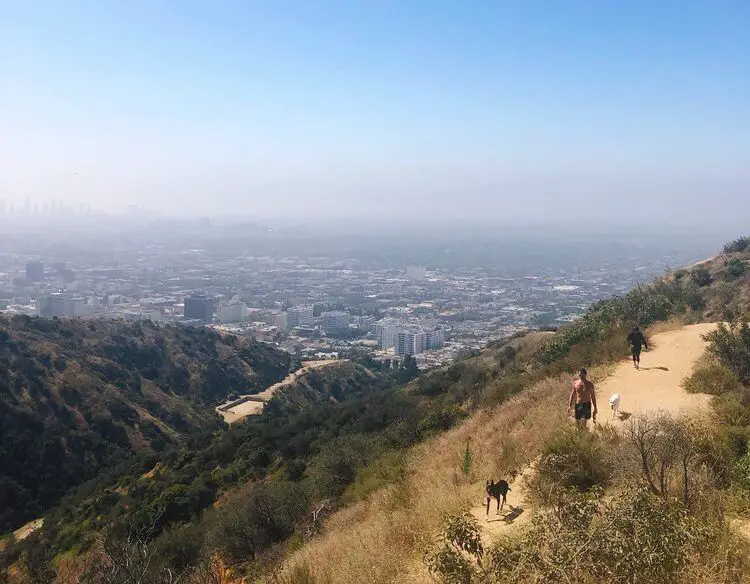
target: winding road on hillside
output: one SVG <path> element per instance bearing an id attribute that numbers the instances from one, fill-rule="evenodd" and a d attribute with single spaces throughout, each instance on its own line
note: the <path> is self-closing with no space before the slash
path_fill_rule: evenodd
<path id="1" fill-rule="evenodd" d="M 270 400 L 277 391 L 293 383 L 308 372 L 313 369 L 340 364 L 348 360 L 344 359 L 342 360 L 331 360 L 309 361 L 304 363 L 302 367 L 291 373 L 283 380 L 272 385 L 260 393 L 241 396 L 235 400 L 236 405 L 227 408 L 226 403 L 216 407 L 216 412 L 223 417 L 226 422 L 230 425 L 242 420 L 251 415 L 256 415 L 261 413 L 266 402 Z"/>
<path id="2" fill-rule="evenodd" d="M 701 337 L 716 327 L 712 322 L 686 326 L 655 335 L 648 340 L 651 350 L 641 354 L 641 368 L 637 371 L 630 360 L 619 363 L 612 374 L 596 385 L 599 414 L 597 422 L 601 424 L 621 427 L 630 416 L 660 411 L 676 414 L 694 414 L 708 411 L 711 396 L 704 394 L 688 394 L 681 386 L 682 380 L 691 373 L 694 366 L 705 350 L 705 343 Z M 490 538 L 517 528 L 530 522 L 533 511 L 527 499 L 526 478 L 535 472 L 535 461 L 511 482 L 511 490 L 507 497 L 512 506 L 505 508 L 501 515 L 494 515 L 494 499 L 490 512 L 489 521 L 486 520 L 485 507 L 474 507 L 471 511 Z M 620 393 L 620 410 L 622 419 L 614 421 L 608 403 L 609 397 L 615 393 Z"/>

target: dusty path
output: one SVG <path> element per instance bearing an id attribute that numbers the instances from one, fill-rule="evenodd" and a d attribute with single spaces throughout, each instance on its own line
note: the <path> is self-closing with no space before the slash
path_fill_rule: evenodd
<path id="1" fill-rule="evenodd" d="M 658 334 L 648 339 L 651 350 L 641 354 L 641 369 L 637 371 L 629 360 L 619 363 L 612 374 L 596 386 L 599 413 L 598 422 L 602 424 L 621 426 L 630 416 L 652 411 L 662 411 L 677 414 L 689 414 L 708 410 L 711 396 L 703 394 L 689 394 L 681 388 L 681 381 L 690 374 L 696 362 L 704 352 L 705 344 L 701 336 L 714 329 L 715 324 L 706 323 L 682 327 L 678 329 Z M 473 507 L 471 512 L 480 522 L 489 538 L 526 524 L 531 520 L 532 509 L 527 499 L 526 477 L 534 472 L 535 461 L 524 470 L 523 474 L 510 483 L 511 490 L 507 497 L 511 505 L 507 505 L 500 515 L 496 515 L 493 500 L 488 521 L 484 507 Z M 614 393 L 620 393 L 621 420 L 613 420 L 607 399 Z"/>
<path id="2" fill-rule="evenodd" d="M 250 415 L 258 414 L 262 412 L 264 404 L 272 398 L 275 392 L 281 388 L 290 384 L 312 369 L 326 366 L 343 362 L 343 360 L 325 360 L 323 361 L 311 361 L 307 362 L 299 369 L 289 374 L 285 379 L 272 385 L 260 393 L 243 396 L 239 398 L 249 398 L 248 400 L 228 409 L 223 409 L 221 405 L 216 408 L 217 413 L 221 415 L 227 423 L 231 424 L 241 420 Z"/>

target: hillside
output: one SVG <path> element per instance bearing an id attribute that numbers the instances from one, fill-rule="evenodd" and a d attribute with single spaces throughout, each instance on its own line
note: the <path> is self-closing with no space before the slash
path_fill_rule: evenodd
<path id="1" fill-rule="evenodd" d="M 529 373 L 523 392 L 493 407 L 482 408 L 462 424 L 412 449 L 400 478 L 329 518 L 322 536 L 289 557 L 282 574 L 292 582 L 347 583 L 366 573 L 368 582 L 448 583 L 548 582 L 746 582 L 750 562 L 746 523 L 730 516 L 746 517 L 750 509 L 750 333 L 747 328 L 717 329 L 709 322 L 721 319 L 739 321 L 750 316 L 750 245 L 731 243 L 724 254 L 592 307 L 582 319 L 554 334 L 526 365 Z M 572 433 L 565 412 L 573 372 L 583 364 L 598 387 L 601 429 L 592 434 Z M 520 472 L 511 485 L 506 512 L 485 519 L 484 484 L 487 479 L 509 478 Z M 653 350 L 643 355 L 644 370 L 636 371 L 628 360 L 624 337 L 631 324 L 648 325 Z M 612 421 L 606 398 L 613 392 L 621 392 L 623 419 Z M 483 393 L 497 391 L 490 382 L 482 387 Z M 700 357 L 704 346 L 708 349 L 707 365 Z"/>
<path id="2" fill-rule="evenodd" d="M 212 406 L 232 392 L 257 392 L 287 375 L 291 363 L 288 355 L 267 345 L 223 337 L 204 329 L 156 326 L 147 322 L 135 323 L 18 317 L 0 319 L 0 532 L 13 529 L 45 512 L 71 487 L 95 477 L 101 469 L 111 467 L 137 453 L 159 452 L 181 441 L 185 436 L 219 427 L 220 421 Z"/>
<path id="3" fill-rule="evenodd" d="M 365 497 L 399 473 L 398 452 L 453 426 L 481 404 L 504 398 L 505 394 L 488 394 L 483 401 L 475 399 L 478 382 L 506 378 L 508 392 L 519 391 L 524 373 L 513 365 L 518 357 L 527 358 L 548 335 L 542 333 L 519 338 L 492 348 L 480 355 L 410 381 L 416 372 L 411 361 L 394 368 L 368 359 L 342 362 L 308 372 L 274 396 L 261 413 L 223 431 L 187 440 L 182 448 L 136 460 L 70 492 L 56 509 L 46 516 L 43 530 L 9 549 L 0 563 L 20 560 L 26 552 L 43 558 L 33 565 L 48 565 L 55 556 L 89 548 L 101 533 L 134 530 L 163 547 L 180 545 L 180 556 L 198 554 L 212 540 L 232 562 L 268 562 L 275 555 L 275 546 L 299 529 L 315 529 L 307 520 L 307 506 L 325 501 L 325 512 Z M 280 523 L 266 523 L 270 510 Z M 237 508 L 248 508 L 247 515 L 237 514 Z M 435 394 L 435 379 L 443 389 Z"/>
<path id="4" fill-rule="evenodd" d="M 364 359 L 305 374 L 270 400 L 261 414 L 210 436 L 196 437 L 163 455 L 151 457 L 73 491 L 46 518 L 43 531 L 10 547 L 1 559 L 25 582 L 111 582 L 103 574 L 119 564 L 146 566 L 152 583 L 168 582 L 177 573 L 187 582 L 268 582 L 272 584 L 375 582 L 530 582 L 567 581 L 579 583 L 744 582 L 750 570 L 750 549 L 733 527 L 750 509 L 750 332 L 738 323 L 750 314 L 750 240 L 738 240 L 721 255 L 591 307 L 581 319 L 553 333 L 529 333 L 489 347 L 479 354 L 417 377 L 408 363 L 394 369 Z M 602 391 L 621 390 L 627 419 L 590 433 L 572 432 L 564 411 L 574 370 L 584 365 Z M 480 515 L 485 479 L 509 477 L 523 470 L 508 498 L 515 529 L 486 530 Z M 630 372 L 624 338 L 632 323 L 640 323 L 653 343 L 653 368 Z M 680 407 L 671 408 L 672 417 L 651 414 L 662 403 L 681 404 L 699 404 L 700 418 L 682 419 Z M 733 321 L 732 329 L 706 324 L 720 320 Z M 600 395 L 600 416 L 607 416 L 606 395 Z M 581 556 L 581 542 L 588 542 L 589 553 Z"/>

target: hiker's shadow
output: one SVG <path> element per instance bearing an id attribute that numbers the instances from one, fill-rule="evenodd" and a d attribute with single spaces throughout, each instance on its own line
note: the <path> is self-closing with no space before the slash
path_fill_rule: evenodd
<path id="1" fill-rule="evenodd" d="M 646 371 L 657 370 L 668 372 L 669 368 L 662 366 L 655 366 L 651 367 L 640 367 L 641 372 L 642 371 Z"/>
<path id="2" fill-rule="evenodd" d="M 487 518 L 486 522 L 490 523 L 495 522 L 503 522 L 507 524 L 513 523 L 525 510 L 521 507 L 508 506 L 508 508 L 498 512 L 493 518 Z"/>

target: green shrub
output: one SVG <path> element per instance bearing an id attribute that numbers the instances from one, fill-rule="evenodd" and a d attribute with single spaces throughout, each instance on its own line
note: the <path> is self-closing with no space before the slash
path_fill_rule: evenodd
<path id="1" fill-rule="evenodd" d="M 727 262 L 725 270 L 725 274 L 729 280 L 732 280 L 740 278 L 744 276 L 747 270 L 746 264 L 742 261 L 736 258 L 733 258 Z"/>
<path id="2" fill-rule="evenodd" d="M 484 552 L 478 520 L 468 513 L 457 515 L 448 515 L 444 517 L 442 531 L 435 546 L 426 553 L 425 562 L 431 574 L 445 584 L 469 584 L 474 581 L 478 581 Z"/>
<path id="3" fill-rule="evenodd" d="M 461 470 L 463 474 L 467 476 L 471 473 L 472 463 L 472 457 L 470 449 L 469 444 L 467 443 L 464 454 L 463 459 L 461 466 Z"/>
<path id="4" fill-rule="evenodd" d="M 703 299 L 698 289 L 701 284 L 695 281 L 695 271 L 706 268 L 697 268 L 691 274 L 692 284 L 677 279 L 659 280 L 648 286 L 639 286 L 626 294 L 596 303 L 576 322 L 559 330 L 550 341 L 545 344 L 537 354 L 538 360 L 545 364 L 550 364 L 569 354 L 574 346 L 600 344 L 602 340 L 610 338 L 613 333 L 620 334 L 619 329 L 625 330 L 636 323 L 642 326 L 647 326 L 655 322 L 664 320 L 688 310 L 699 310 L 703 305 Z M 706 270 L 709 284 L 711 278 Z"/>
<path id="5" fill-rule="evenodd" d="M 742 252 L 750 250 L 750 237 L 740 237 L 725 244 L 723 249 L 725 254 Z"/>
<path id="6" fill-rule="evenodd" d="M 750 392 L 745 388 L 722 395 L 721 398 L 714 402 L 714 411 L 720 423 L 725 424 L 730 427 L 745 427 L 750 426 Z"/>
<path id="7" fill-rule="evenodd" d="M 383 453 L 383 445 L 379 441 L 364 435 L 354 435 L 333 440 L 322 449 L 318 455 L 313 458 L 307 469 L 308 480 L 311 490 L 317 497 L 328 498 L 340 496 L 348 485 L 354 481 L 359 470 L 369 462 Z"/>
<path id="8" fill-rule="evenodd" d="M 720 323 L 715 330 L 708 333 L 704 337 L 708 342 L 708 352 L 734 373 L 743 384 L 750 384 L 750 327 L 746 321 L 741 322 L 735 321 L 728 328 L 724 323 Z"/>
<path id="9" fill-rule="evenodd" d="M 231 502 L 227 507 L 220 510 L 215 519 L 215 526 L 210 536 L 211 548 L 218 550 L 233 562 L 248 561 L 253 559 L 262 551 L 271 545 L 282 541 L 291 536 L 297 523 L 308 510 L 308 500 L 298 484 L 277 482 L 272 485 L 261 484 L 253 487 L 238 499 Z"/>
<path id="10" fill-rule="evenodd" d="M 364 499 L 371 493 L 386 485 L 400 483 L 407 477 L 407 453 L 403 450 L 387 451 L 387 453 L 371 462 L 357 472 L 356 479 L 346 489 L 342 497 L 343 502 L 347 503 Z"/>
<path id="11" fill-rule="evenodd" d="M 560 488 L 567 489 L 572 488 L 582 492 L 590 491 L 593 487 L 605 485 L 608 481 L 610 476 L 610 470 L 605 459 L 604 449 L 600 440 L 591 433 L 570 429 L 563 432 L 551 440 L 542 450 L 538 471 L 536 490 L 544 498 L 549 490 L 556 491 Z"/>
<path id="12" fill-rule="evenodd" d="M 750 453 L 746 453 L 743 457 L 738 460 L 735 466 L 735 482 L 745 495 L 750 495 Z"/>
<path id="13" fill-rule="evenodd" d="M 596 560 L 592 570 L 602 578 L 625 584 L 632 584 L 675 581 L 692 554 L 699 549 L 707 535 L 706 529 L 688 515 L 686 509 L 681 505 L 660 500 L 644 490 L 639 490 L 621 497 L 606 505 L 595 526 L 590 553 Z"/>
<path id="14" fill-rule="evenodd" d="M 697 556 L 717 535 L 704 524 L 689 516 L 683 505 L 664 501 L 645 490 L 636 488 L 607 502 L 601 500 L 596 493 L 569 492 L 553 506 L 539 511 L 530 529 L 517 539 L 501 538 L 489 549 L 461 545 L 445 526 L 439 543 L 425 558 L 431 573 L 447 584 L 523 582 L 584 582 L 601 581 L 620 584 L 644 584 L 676 582 L 692 557 L 698 563 L 706 560 Z M 468 519 L 453 518 L 465 540 L 473 542 L 473 527 Z"/>
<path id="15" fill-rule="evenodd" d="M 690 276 L 691 280 L 699 287 L 705 287 L 711 284 L 712 278 L 709 272 L 706 267 L 702 266 L 698 266 L 691 271 Z"/>
<path id="16" fill-rule="evenodd" d="M 693 373 L 682 381 L 682 387 L 689 393 L 704 393 L 714 395 L 721 395 L 735 390 L 739 387 L 740 383 L 736 376 L 731 370 L 721 363 L 711 363 L 706 365 L 696 368 Z"/>

